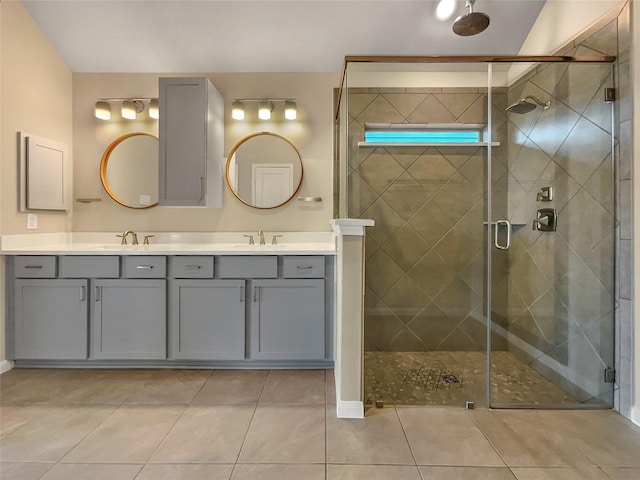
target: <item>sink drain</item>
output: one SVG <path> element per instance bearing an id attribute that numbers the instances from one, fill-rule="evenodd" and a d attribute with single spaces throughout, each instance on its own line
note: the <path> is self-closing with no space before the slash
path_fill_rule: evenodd
<path id="1" fill-rule="evenodd" d="M 441 376 L 441 377 L 444 382 L 450 385 L 460 383 L 458 379 L 455 375 L 451 374 L 445 374 Z"/>

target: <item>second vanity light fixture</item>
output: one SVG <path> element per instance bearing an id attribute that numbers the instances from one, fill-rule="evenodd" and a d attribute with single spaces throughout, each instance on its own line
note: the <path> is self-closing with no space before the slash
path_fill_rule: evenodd
<path id="1" fill-rule="evenodd" d="M 101 98 L 96 101 L 95 108 L 95 117 L 102 120 L 111 120 L 112 103 L 120 104 L 121 117 L 124 119 L 133 120 L 137 118 L 137 115 L 143 111 L 146 105 L 148 109 L 148 114 L 150 118 L 157 119 L 159 118 L 158 98 Z"/>
<path id="2" fill-rule="evenodd" d="M 275 108 L 275 104 L 284 104 L 284 117 L 288 120 L 297 120 L 297 106 L 294 98 L 264 98 L 260 99 L 235 99 L 232 103 L 232 118 L 236 120 L 245 120 L 245 104 L 251 102 L 258 102 L 258 117 L 262 120 L 267 120 L 271 119 L 271 114 Z"/>

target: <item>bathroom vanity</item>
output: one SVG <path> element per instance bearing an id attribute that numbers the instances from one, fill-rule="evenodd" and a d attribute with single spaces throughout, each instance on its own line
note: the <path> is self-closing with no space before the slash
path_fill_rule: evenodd
<path id="1" fill-rule="evenodd" d="M 187 366 L 253 368 L 282 367 L 325 368 L 333 365 L 334 246 L 332 242 L 281 245 L 191 244 L 124 245 L 80 244 L 76 242 L 65 245 L 5 249 L 7 284 L 7 357 L 18 365 L 97 366 Z"/>

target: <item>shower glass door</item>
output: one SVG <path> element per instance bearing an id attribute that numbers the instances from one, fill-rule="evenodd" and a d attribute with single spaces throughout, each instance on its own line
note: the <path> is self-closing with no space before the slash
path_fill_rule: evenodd
<path id="1" fill-rule="evenodd" d="M 509 232 L 509 249 L 500 249 L 491 243 L 489 247 L 492 274 L 486 279 L 491 291 L 491 337 L 490 402 L 493 407 L 542 406 L 612 406 L 614 384 L 605 382 L 605 370 L 613 367 L 614 316 L 614 246 L 613 104 L 605 102 L 605 89 L 613 86 L 613 69 L 610 63 L 563 63 L 495 64 L 492 77 L 492 132 L 496 133 L 491 151 L 491 189 L 492 221 L 504 219 L 511 223 L 494 226 L 492 231 L 498 246 L 506 244 Z M 508 68 L 506 78 L 494 70 Z"/>

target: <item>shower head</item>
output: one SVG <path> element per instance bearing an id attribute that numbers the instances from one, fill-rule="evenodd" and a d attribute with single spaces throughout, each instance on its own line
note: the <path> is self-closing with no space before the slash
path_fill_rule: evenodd
<path id="1" fill-rule="evenodd" d="M 512 113 L 523 114 L 528 113 L 535 109 L 538 106 L 542 106 L 543 110 L 547 110 L 551 105 L 550 100 L 544 103 L 534 96 L 530 95 L 509 106 L 504 110 Z M 533 100 L 535 104 L 529 101 L 527 100 Z"/>
<path id="2" fill-rule="evenodd" d="M 490 21 L 490 17 L 484 13 L 472 11 L 475 0 L 467 0 L 465 6 L 469 8 L 469 13 L 459 16 L 455 21 L 452 28 L 454 33 L 460 36 L 471 36 L 483 32 L 489 25 Z"/>

